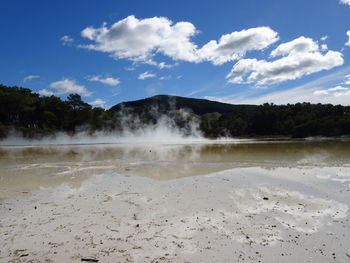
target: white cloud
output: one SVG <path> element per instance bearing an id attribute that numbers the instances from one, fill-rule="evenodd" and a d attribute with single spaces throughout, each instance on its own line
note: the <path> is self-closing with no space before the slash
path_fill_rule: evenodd
<path id="1" fill-rule="evenodd" d="M 64 36 L 59 39 L 62 41 L 63 45 L 70 46 L 74 41 L 74 39 L 67 35 Z"/>
<path id="2" fill-rule="evenodd" d="M 324 41 L 328 39 L 328 36 L 326 35 L 322 37 L 319 39 L 322 41 Z"/>
<path id="3" fill-rule="evenodd" d="M 159 80 L 170 80 L 171 78 L 171 76 L 169 75 L 167 76 L 163 76 L 159 77 Z"/>
<path id="4" fill-rule="evenodd" d="M 350 89 L 342 86 L 335 86 L 337 87 L 330 88 L 327 90 L 331 92 L 344 91 L 348 90 Z"/>
<path id="5" fill-rule="evenodd" d="M 54 94 L 59 95 L 60 95 L 71 93 L 76 93 L 87 97 L 91 95 L 91 92 L 90 92 L 82 85 L 77 84 L 74 80 L 68 79 L 67 78 L 56 82 L 54 82 L 49 85 L 51 89 L 55 90 Z"/>
<path id="6" fill-rule="evenodd" d="M 156 74 L 150 73 L 147 71 L 145 72 L 140 74 L 138 77 L 139 80 L 144 80 L 148 78 L 152 78 L 156 77 Z"/>
<path id="7" fill-rule="evenodd" d="M 335 104 L 350 105 L 350 86 L 349 88 L 335 84 L 340 82 L 349 75 L 350 67 L 343 68 L 344 69 L 309 82 L 297 87 L 286 90 L 272 92 L 262 95 L 256 96 L 257 90 L 247 90 L 242 93 L 238 93 L 221 97 L 209 96 L 204 97 L 211 100 L 235 104 L 262 104 L 267 102 L 269 103 L 282 104 L 303 102 L 320 103 L 328 103 Z"/>
<path id="8" fill-rule="evenodd" d="M 350 46 L 350 29 L 348 32 L 347 30 L 347 35 L 349 39 L 348 40 L 345 44 L 346 46 Z M 350 0 L 349 0 L 349 1 L 350 1 Z"/>
<path id="9" fill-rule="evenodd" d="M 237 99 L 233 97 L 222 97 L 206 96 L 203 98 L 210 100 L 222 102 L 226 103 L 239 104 L 256 104 L 273 103 L 281 105 L 284 105 L 289 103 L 293 104 L 301 102 L 320 103 L 328 104 L 326 103 L 335 104 L 350 105 L 350 90 L 330 93 L 325 90 L 319 90 L 307 89 L 303 87 L 296 88 L 283 91 L 275 92 L 269 94 L 254 98 L 243 98 Z"/>
<path id="10" fill-rule="evenodd" d="M 121 83 L 119 79 L 118 78 L 106 77 L 104 78 L 100 76 L 94 76 L 87 78 L 89 81 L 94 81 L 102 83 L 107 85 L 114 86 L 115 86 Z"/>
<path id="11" fill-rule="evenodd" d="M 348 88 L 340 86 L 336 86 L 336 87 L 323 90 L 317 90 L 312 94 L 317 95 L 327 95 L 330 97 L 335 97 L 346 96 L 349 101 L 350 97 L 350 88 Z"/>
<path id="12" fill-rule="evenodd" d="M 268 85 L 296 79 L 300 77 L 324 70 L 328 70 L 344 63 L 342 53 L 334 51 L 329 51 L 326 53 L 322 53 L 318 44 L 310 38 L 300 37 L 297 39 L 280 45 L 270 53 L 271 58 L 282 56 L 282 57 L 270 62 L 271 61 L 252 59 L 242 59 L 235 64 L 227 77 L 231 83 L 248 83 L 256 85 Z"/>
<path id="13" fill-rule="evenodd" d="M 95 44 L 82 46 L 89 49 L 110 53 L 116 58 L 120 59 L 125 58 L 134 61 L 144 62 L 151 61 L 155 53 L 158 52 L 176 59 L 190 61 L 196 61 L 195 53 L 196 45 L 189 40 L 197 33 L 194 25 L 188 22 L 179 22 L 174 24 L 168 19 L 164 17 L 156 17 L 143 19 L 139 20 L 133 16 L 128 17 L 115 23 L 109 29 L 105 24 L 99 28 L 87 27 L 81 32 L 82 36 L 95 42 Z"/>
<path id="14" fill-rule="evenodd" d="M 23 80 L 23 82 L 25 82 L 38 78 L 40 78 L 40 76 L 38 75 L 30 75 L 26 76 Z"/>
<path id="15" fill-rule="evenodd" d="M 312 38 L 307 38 L 302 36 L 289 42 L 279 45 L 276 49 L 271 52 L 271 57 L 284 56 L 288 55 L 292 53 L 294 54 L 298 54 L 312 52 L 316 51 L 319 49 L 318 44 L 311 39 Z"/>
<path id="16" fill-rule="evenodd" d="M 167 64 L 164 62 L 160 62 L 159 64 L 158 62 L 158 66 L 160 69 L 167 68 L 172 68 L 178 66 L 178 63 L 171 64 Z"/>
<path id="17" fill-rule="evenodd" d="M 54 95 L 54 92 L 44 89 L 41 90 L 40 89 L 38 93 L 43 96 L 50 96 Z"/>
<path id="18" fill-rule="evenodd" d="M 340 0 L 341 3 L 348 5 L 350 5 L 350 0 Z"/>
<path id="19" fill-rule="evenodd" d="M 232 61 L 239 60 L 233 67 L 227 77 L 231 83 L 248 83 L 256 85 L 268 85 L 294 79 L 317 72 L 330 69 L 343 64 L 344 60 L 340 52 L 329 50 L 326 44 L 319 45 L 317 41 L 302 36 L 294 40 L 280 45 L 270 53 L 270 60 L 243 59 L 247 52 L 264 50 L 279 40 L 278 33 L 268 27 L 257 27 L 233 32 L 223 35 L 217 40 L 212 40 L 200 47 L 192 39 L 198 32 L 195 26 L 189 22 L 180 22 L 174 23 L 166 17 L 157 17 L 138 19 L 132 15 L 109 26 L 105 23 L 99 27 L 87 27 L 80 32 L 82 36 L 92 42 L 78 47 L 107 53 L 116 59 L 130 59 L 134 64 L 143 63 L 156 66 L 160 68 L 169 68 L 177 65 L 177 62 L 173 65 L 155 61 L 155 56 L 159 55 L 166 56 L 176 61 L 184 61 L 196 63 L 209 61 L 215 65 L 220 65 Z M 138 79 L 145 79 L 149 77 L 155 77 L 155 74 L 147 73 L 151 75 L 140 75 Z M 323 36 L 320 40 L 325 41 L 329 36 Z"/>
<path id="20" fill-rule="evenodd" d="M 216 65 L 220 65 L 224 63 L 242 58 L 249 51 L 257 50 L 261 50 L 266 48 L 279 39 L 278 33 L 274 31 L 268 27 L 259 27 L 237 32 L 233 32 L 229 34 L 223 35 L 218 42 L 214 40 L 210 41 L 200 49 L 198 51 L 198 55 L 200 60 L 212 61 Z"/>
<path id="21" fill-rule="evenodd" d="M 350 75 L 346 75 L 344 78 L 344 80 L 343 84 L 348 85 L 350 85 Z"/>
<path id="22" fill-rule="evenodd" d="M 321 47 L 322 52 L 323 51 L 327 51 L 328 50 L 328 46 L 326 44 L 322 44 Z"/>
<path id="23" fill-rule="evenodd" d="M 102 99 L 96 99 L 93 101 L 88 103 L 93 106 L 95 106 L 104 107 L 105 103 L 107 102 Z"/>
<path id="24" fill-rule="evenodd" d="M 336 96 L 338 96 L 346 91 L 350 90 L 350 89 L 342 86 L 335 86 L 337 87 L 329 88 L 330 89 L 317 90 L 312 93 L 315 95 L 326 95 L 330 94 Z"/>
<path id="25" fill-rule="evenodd" d="M 175 67 L 179 65 L 178 63 L 170 64 L 164 63 L 166 62 L 161 62 L 159 63 L 155 61 L 151 60 L 147 60 L 147 61 L 142 62 L 149 65 L 151 65 L 155 66 L 161 69 L 167 68 L 171 68 Z M 136 63 L 138 62 L 133 62 Z"/>
<path id="26" fill-rule="evenodd" d="M 80 34 L 95 43 L 87 45 L 80 45 L 80 47 L 112 54 L 115 59 L 128 59 L 136 62 L 140 62 L 154 65 L 162 68 L 171 67 L 174 65 L 168 65 L 163 62 L 159 63 L 155 62 L 152 58 L 157 54 L 161 54 L 176 60 L 199 63 L 205 61 L 210 61 L 216 65 L 239 59 L 249 51 L 258 50 L 262 50 L 278 40 L 278 33 L 267 27 L 258 27 L 222 35 L 218 42 L 214 40 L 210 41 L 201 48 L 191 41 L 192 37 L 197 34 L 197 30 L 193 24 L 189 22 L 181 22 L 175 23 L 164 17 L 157 17 L 142 19 L 138 19 L 133 16 L 128 17 L 115 23 L 111 27 L 107 27 L 105 23 L 99 28 L 87 27 Z"/>
<path id="27" fill-rule="evenodd" d="M 129 71 L 135 71 L 136 69 L 136 67 L 134 66 L 130 66 L 128 67 L 124 67 L 124 70 Z"/>

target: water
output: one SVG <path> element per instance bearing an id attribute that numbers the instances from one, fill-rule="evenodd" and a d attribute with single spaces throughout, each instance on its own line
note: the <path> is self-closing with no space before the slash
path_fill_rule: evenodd
<path id="1" fill-rule="evenodd" d="M 346 140 L 233 140 L 229 141 L 202 141 L 190 142 L 63 145 L 6 146 L 0 147 L 0 236 L 0 262 L 16 262 L 20 260 L 58 262 L 80 261 L 82 257 L 94 258 L 104 262 L 154 262 L 160 259 L 170 262 L 206 262 L 210 259 L 219 262 L 240 262 L 243 254 L 247 262 L 303 262 L 308 261 L 324 263 L 333 261 L 346 262 L 349 258 L 346 244 L 350 242 L 349 194 L 350 190 L 350 142 Z"/>
<path id="2" fill-rule="evenodd" d="M 0 198 L 4 198 L 11 194 L 25 192 L 49 186 L 57 186 L 63 183 L 68 183 L 72 187 L 79 187 L 83 181 L 95 175 L 110 173 L 122 174 L 132 176 L 142 176 L 160 180 L 171 180 L 183 177 L 204 175 L 234 168 L 253 167 L 271 168 L 284 167 L 292 167 L 337 166 L 342 167 L 350 166 L 350 142 L 345 140 L 299 141 L 288 140 L 282 141 L 248 140 L 224 141 L 180 144 L 182 143 L 163 144 L 152 143 L 122 144 L 63 145 L 15 146 L 4 146 L 0 148 Z"/>

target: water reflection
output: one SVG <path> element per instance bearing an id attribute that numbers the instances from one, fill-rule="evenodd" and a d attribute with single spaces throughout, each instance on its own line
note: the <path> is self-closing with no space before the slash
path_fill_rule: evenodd
<path id="1" fill-rule="evenodd" d="M 85 145 L 58 145 L 23 147 L 0 147 L 0 184 L 1 196 L 13 191 L 27 191 L 42 187 L 58 185 L 64 182 L 79 186 L 80 183 L 91 176 L 103 173 L 117 173 L 150 177 L 159 180 L 168 180 L 182 177 L 200 175 L 240 167 L 267 167 L 323 166 L 346 166 L 350 164 L 350 141 L 247 141 L 243 143 L 227 142 L 204 144 L 111 144 Z"/>

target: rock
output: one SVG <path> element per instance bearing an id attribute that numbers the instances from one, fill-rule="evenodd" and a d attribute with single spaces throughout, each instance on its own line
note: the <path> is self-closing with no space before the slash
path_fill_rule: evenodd
<path id="1" fill-rule="evenodd" d="M 97 262 L 100 260 L 88 258 L 81 258 L 81 261 L 90 262 Z"/>

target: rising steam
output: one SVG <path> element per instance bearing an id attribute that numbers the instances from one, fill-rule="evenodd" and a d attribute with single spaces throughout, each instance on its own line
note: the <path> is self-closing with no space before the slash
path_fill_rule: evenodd
<path id="1" fill-rule="evenodd" d="M 156 122 L 151 124 L 142 122 L 138 116 L 126 113 L 126 111 L 122 111 L 120 114 L 121 129 L 113 131 L 108 131 L 104 130 L 91 132 L 89 127 L 81 127 L 73 136 L 63 132 L 59 132 L 52 135 L 33 139 L 24 138 L 19 133 L 14 131 L 10 133 L 8 137 L 0 142 L 0 145 L 4 146 L 13 145 L 34 145 L 57 144 L 98 144 L 102 143 L 106 144 L 111 143 L 140 144 L 138 143 L 171 143 L 194 142 L 203 142 L 208 140 L 203 138 L 202 134 L 199 128 L 199 122 L 192 121 L 188 117 L 188 112 L 184 110 L 175 111 L 180 114 L 182 119 L 186 120 L 183 126 L 179 127 L 173 117 L 163 114 L 161 115 L 157 113 L 157 109 L 153 108 L 149 110 L 155 118 Z"/>

